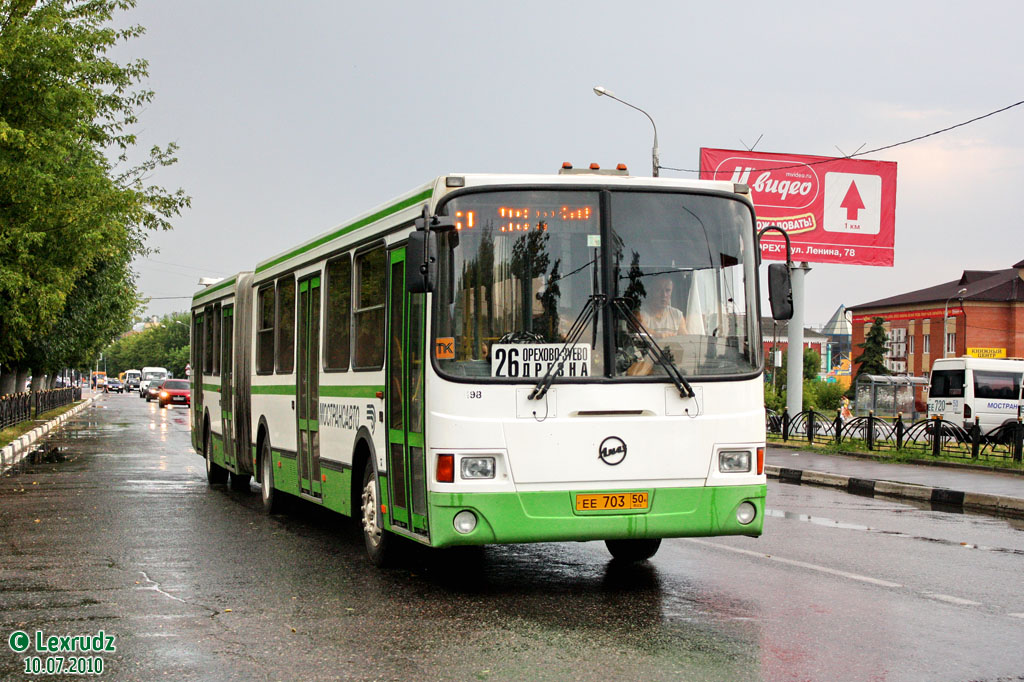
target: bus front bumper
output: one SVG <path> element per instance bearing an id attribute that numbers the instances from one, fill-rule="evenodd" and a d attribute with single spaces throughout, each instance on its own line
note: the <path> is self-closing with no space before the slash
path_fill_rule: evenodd
<path id="1" fill-rule="evenodd" d="M 659 488 L 649 491 L 649 509 L 625 511 L 576 511 L 575 491 L 463 494 L 431 493 L 430 544 L 437 547 L 507 543 L 714 536 L 721 535 L 759 536 L 763 529 L 766 485 L 740 486 Z M 475 528 L 464 534 L 455 529 L 455 516 L 467 510 L 476 517 Z M 737 521 L 737 511 L 745 501 L 757 510 L 753 520 L 745 525 Z"/>

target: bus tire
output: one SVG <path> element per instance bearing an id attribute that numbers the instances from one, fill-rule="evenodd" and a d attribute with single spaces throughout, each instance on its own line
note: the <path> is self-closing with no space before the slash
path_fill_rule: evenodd
<path id="1" fill-rule="evenodd" d="M 250 492 L 250 487 L 251 475 L 231 472 L 229 475 L 229 486 L 232 490 L 240 492 Z"/>
<path id="2" fill-rule="evenodd" d="M 227 482 L 227 470 L 217 464 L 212 462 L 211 437 L 210 429 L 207 426 L 204 430 L 203 450 L 206 464 L 206 469 L 208 484 L 213 485 L 220 485 Z"/>
<path id="3" fill-rule="evenodd" d="M 394 544 L 395 538 L 387 531 L 377 526 L 377 516 L 380 512 L 380 505 L 377 496 L 377 477 L 372 462 L 367 462 L 364 467 L 361 497 L 361 508 L 360 521 L 363 533 L 367 553 L 372 563 L 378 567 L 384 567 L 393 563 L 395 551 Z"/>
<path id="4" fill-rule="evenodd" d="M 605 543 L 608 550 L 614 559 L 626 562 L 638 562 L 647 560 L 654 556 L 660 547 L 661 539 L 621 539 L 619 540 L 606 540 Z"/>
<path id="5" fill-rule="evenodd" d="M 267 515 L 279 514 L 285 512 L 283 494 L 274 488 L 274 473 L 272 452 L 270 446 L 269 437 L 263 439 L 260 460 L 260 484 L 263 509 Z"/>

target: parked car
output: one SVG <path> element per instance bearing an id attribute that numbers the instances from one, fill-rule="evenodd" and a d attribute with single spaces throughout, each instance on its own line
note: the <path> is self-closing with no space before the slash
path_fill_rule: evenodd
<path id="1" fill-rule="evenodd" d="M 112 377 L 106 380 L 105 389 L 107 393 L 111 392 L 124 393 L 124 386 L 120 380 L 116 378 Z"/>
<path id="2" fill-rule="evenodd" d="M 188 381 L 170 379 L 163 382 L 159 387 L 158 400 L 161 408 L 165 408 L 169 405 L 179 405 L 190 406 L 190 386 Z"/>

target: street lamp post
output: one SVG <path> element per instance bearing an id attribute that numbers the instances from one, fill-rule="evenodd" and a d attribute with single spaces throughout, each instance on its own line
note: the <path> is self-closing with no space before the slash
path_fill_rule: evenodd
<path id="1" fill-rule="evenodd" d="M 946 299 L 943 318 L 943 340 L 944 348 L 943 357 L 945 358 L 949 356 L 948 345 L 946 342 L 946 323 L 948 311 L 948 304 L 951 299 L 955 297 L 961 300 L 967 290 L 966 288 L 960 288 L 957 292 Z"/>
<path id="2" fill-rule="evenodd" d="M 634 105 L 629 103 L 614 95 L 613 93 L 602 86 L 596 86 L 592 89 L 597 96 L 607 96 L 636 110 L 644 114 L 650 121 L 654 130 L 654 138 L 652 152 L 652 173 L 654 177 L 658 177 L 660 162 L 659 157 L 657 131 L 655 123 L 652 117 L 645 111 Z"/>

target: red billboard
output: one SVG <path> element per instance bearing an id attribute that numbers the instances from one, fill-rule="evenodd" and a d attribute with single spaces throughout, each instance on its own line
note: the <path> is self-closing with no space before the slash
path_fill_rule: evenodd
<path id="1" fill-rule="evenodd" d="M 786 231 L 791 240 L 793 261 L 884 266 L 893 266 L 896 189 L 896 162 L 890 162 L 702 148 L 700 158 L 701 178 L 748 184 L 756 211 L 758 229 L 774 224 Z M 761 246 L 762 257 L 767 260 L 785 260 L 785 240 L 776 232 L 765 233 Z"/>

